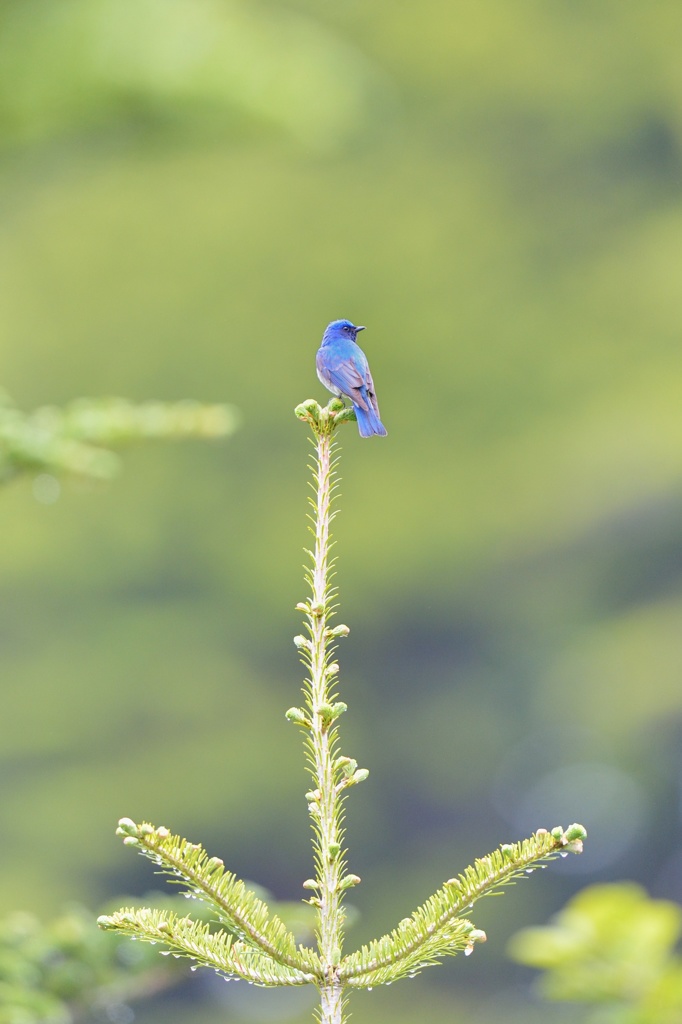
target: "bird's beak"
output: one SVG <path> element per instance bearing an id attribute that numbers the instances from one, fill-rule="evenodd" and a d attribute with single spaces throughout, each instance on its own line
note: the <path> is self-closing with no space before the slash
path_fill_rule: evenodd
<path id="1" fill-rule="evenodd" d="M 354 329 L 356 329 L 356 332 L 362 331 L 366 329 L 365 326 L 358 326 Z"/>

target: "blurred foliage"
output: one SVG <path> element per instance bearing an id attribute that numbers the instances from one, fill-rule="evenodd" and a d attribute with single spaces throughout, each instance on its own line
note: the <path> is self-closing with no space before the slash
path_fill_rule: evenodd
<path id="1" fill-rule="evenodd" d="M 305 145 L 322 149 L 359 130 L 377 74 L 358 52 L 304 14 L 267 4 L 204 0 L 77 0 L 4 0 L 0 13 L 0 141 L 6 147 L 33 145 L 71 135 L 108 130 L 186 129 L 192 134 L 221 131 L 227 119 L 235 130 L 255 118 L 283 130 Z"/>
<path id="2" fill-rule="evenodd" d="M 121 1008 L 130 999 L 150 995 L 178 983 L 183 973 L 174 962 L 162 961 L 154 950 L 140 944 L 133 946 L 101 932 L 94 924 L 94 914 L 84 908 L 73 906 L 46 924 L 27 912 L 17 911 L 0 921 L 0 1020 L 5 1024 L 31 1024 L 37 1022 L 68 1024 L 75 1019 L 90 1019 L 105 1015 L 112 1019 L 121 1019 Z"/>
<path id="3" fill-rule="evenodd" d="M 5 1024 L 70 1024 L 74 1021 L 105 1020 L 128 1024 L 135 1018 L 130 1005 L 176 989 L 190 978 L 190 967 L 176 958 L 161 959 L 157 950 L 144 943 L 132 943 L 128 937 L 103 932 L 95 925 L 95 913 L 80 906 L 70 906 L 55 918 L 45 923 L 26 911 L 16 911 L 0 921 L 0 1023 Z M 301 942 L 310 942 L 314 921 L 312 911 L 308 906 L 276 903 L 276 912 Z M 162 893 L 151 893 L 144 898 L 162 910 L 183 915 L 188 908 L 181 896 L 169 897 Z M 197 903 L 192 915 L 199 920 L 209 920 L 210 909 Z M 269 898 L 269 894 L 256 886 L 260 898 Z"/>
<path id="4" fill-rule="evenodd" d="M 643 888 L 631 883 L 588 886 L 571 900 L 549 926 L 524 929 L 511 939 L 510 954 L 516 961 L 544 971 L 538 983 L 539 992 L 551 1001 L 590 1004 L 593 1008 L 587 1019 L 598 1024 L 676 1024 L 682 1017 L 682 960 L 676 947 L 682 932 L 682 907 L 670 901 L 651 899 Z"/>
<path id="5" fill-rule="evenodd" d="M 80 399 L 63 408 L 43 407 L 28 415 L 21 413 L 0 393 L 0 483 L 8 481 L 23 473 L 66 474 L 97 480 L 110 478 L 118 468 L 118 456 L 101 445 L 118 446 L 142 439 L 215 438 L 232 434 L 238 422 L 236 411 L 227 406 L 208 406 L 195 402 L 133 404 L 123 399 Z M 59 492 L 41 475 L 33 490 L 39 500 L 56 500 Z"/>
<path id="6" fill-rule="evenodd" d="M 299 671 L 290 644 L 306 532 L 301 492 L 306 454 L 290 410 L 306 397 L 324 397 L 314 375 L 314 354 L 325 324 L 336 315 L 360 321 L 389 437 L 383 450 L 344 438 L 344 478 L 339 529 L 344 617 L 353 628 L 342 664 L 349 750 L 373 771 L 349 816 L 364 938 L 394 921 L 398 884 L 405 914 L 453 867 L 551 818 L 584 821 L 591 841 L 572 884 L 626 874 L 682 902 L 679 786 L 682 721 L 682 371 L 678 268 L 682 259 L 682 8 L 676 0 L 516 0 L 425 0 L 419 5 L 318 0 L 174 2 L 152 5 L 6 0 L 0 6 L 0 249 L 2 378 L 22 409 L 67 403 L 73 394 L 196 395 L 242 408 L 246 427 L 229 446 L 136 447 L 118 486 L 36 503 L 27 480 L 4 490 L 0 507 L 0 666 L 2 677 L 0 821 L 14 823 L 1 848 L 0 905 L 50 912 L 74 897 L 95 905 L 108 894 L 143 886 L 109 835 L 120 813 L 155 817 L 222 850 L 239 873 L 264 878 L 279 896 L 295 895 L 309 871 L 298 749 L 275 713 L 296 701 Z M 371 1019 L 472 1017 L 488 1024 L 519 995 L 492 940 L 474 963 L 442 970 L 461 987 L 372 994 Z M 528 920 L 543 920 L 571 894 L 564 863 L 523 894 Z M 240 84 L 231 55 L 238 46 L 280 69 L 271 89 Z M 491 935 L 519 927 L 514 895 L 485 908 Z M 51 878 L 44 877 L 44 835 L 52 837 Z M 182 746 L 184 763 L 168 763 L 168 744 Z M 460 984 L 485 972 L 477 997 Z M 100 50 L 91 42 L 108 17 Z"/>

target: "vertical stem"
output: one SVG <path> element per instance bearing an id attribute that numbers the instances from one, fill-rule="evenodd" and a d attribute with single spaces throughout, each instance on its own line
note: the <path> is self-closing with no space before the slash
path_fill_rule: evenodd
<path id="1" fill-rule="evenodd" d="M 320 418 L 311 421 L 315 437 L 315 495 L 311 520 L 315 540 L 309 581 L 311 589 L 310 603 L 304 605 L 310 641 L 302 645 L 302 653 L 310 674 L 303 688 L 310 716 L 307 748 L 309 767 L 315 788 L 307 795 L 314 837 L 315 879 L 316 894 L 311 901 L 318 909 L 318 944 L 323 970 L 323 978 L 320 983 L 320 1019 L 323 1024 L 343 1024 L 343 987 L 338 978 L 338 966 L 341 960 L 344 916 L 342 907 L 344 866 L 342 790 L 348 783 L 339 767 L 335 765 L 338 737 L 336 718 L 343 705 L 333 705 L 338 667 L 332 660 L 334 637 L 348 632 L 345 627 L 330 628 L 335 591 L 330 582 L 333 565 L 329 558 L 332 496 L 334 488 L 333 433 L 335 426 L 334 417 L 325 415 L 325 409 Z"/>
<path id="2" fill-rule="evenodd" d="M 320 1018 L 321 1024 L 343 1024 L 344 1020 L 342 987 L 339 982 L 331 982 L 330 984 L 322 988 L 320 992 Z"/>
<path id="3" fill-rule="evenodd" d="M 331 435 L 325 431 L 316 437 L 317 480 L 316 521 L 310 625 L 311 637 L 311 655 L 312 741 L 317 789 L 320 794 L 314 819 L 319 910 L 319 950 L 329 983 L 321 992 L 322 1020 L 331 1024 L 341 1020 L 341 1000 L 334 974 L 341 957 L 342 934 L 340 885 L 343 863 L 340 853 L 340 797 L 336 790 L 333 763 L 335 730 L 331 725 L 328 711 L 332 698 L 328 638 L 329 602 L 331 597 L 329 579 L 329 549 L 332 478 Z"/>

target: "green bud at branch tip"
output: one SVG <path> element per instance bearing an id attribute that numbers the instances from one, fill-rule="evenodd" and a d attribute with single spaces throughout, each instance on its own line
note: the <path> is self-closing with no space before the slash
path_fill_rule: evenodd
<path id="1" fill-rule="evenodd" d="M 358 875 L 350 874 L 344 877 L 341 881 L 339 887 L 340 890 L 344 890 L 356 886 L 361 883 L 361 879 Z"/>
<path id="2" fill-rule="evenodd" d="M 584 840 L 587 835 L 586 829 L 581 825 L 577 823 L 574 823 L 568 827 L 564 834 L 565 839 L 569 842 L 576 840 Z"/>
<path id="3" fill-rule="evenodd" d="M 322 411 L 319 405 L 315 400 L 309 399 L 298 405 L 295 409 L 295 414 L 299 419 L 310 422 L 315 424 L 319 424 Z"/>
<path id="4" fill-rule="evenodd" d="M 126 836 L 123 840 L 124 845 L 135 846 L 139 845 L 139 839 L 134 836 Z"/>
<path id="5" fill-rule="evenodd" d="M 349 635 L 350 629 L 346 624 L 340 624 L 332 628 L 327 631 L 327 635 L 331 637 L 344 637 Z"/>
<path id="6" fill-rule="evenodd" d="M 302 888 L 310 890 L 315 890 L 319 888 L 318 882 L 314 879 L 306 879 L 302 884 Z"/>
<path id="7" fill-rule="evenodd" d="M 353 407 L 346 407 L 334 415 L 335 423 L 352 422 L 356 422 L 357 418 Z"/>
<path id="8" fill-rule="evenodd" d="M 487 941 L 487 936 L 485 932 L 479 929 L 473 929 L 469 934 L 469 941 L 464 951 L 465 956 L 469 956 L 473 952 L 475 944 L 485 942 Z"/>
<path id="9" fill-rule="evenodd" d="M 138 835 L 138 826 L 133 820 L 127 817 L 122 817 L 118 822 L 117 834 L 122 835 Z"/>
<path id="10" fill-rule="evenodd" d="M 301 725 L 310 728 L 311 723 L 301 708 L 293 707 L 286 711 L 285 716 L 287 720 L 295 724 Z"/>

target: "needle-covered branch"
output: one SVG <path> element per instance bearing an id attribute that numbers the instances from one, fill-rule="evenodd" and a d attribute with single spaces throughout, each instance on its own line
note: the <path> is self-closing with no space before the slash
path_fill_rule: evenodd
<path id="1" fill-rule="evenodd" d="M 239 421 L 237 411 L 229 405 L 208 405 L 192 401 L 133 403 L 122 398 L 78 399 L 63 407 L 47 406 L 26 414 L 20 410 L 0 391 L 0 483 L 7 482 L 23 474 L 47 473 L 57 476 L 67 475 L 98 480 L 109 480 L 119 469 L 119 458 L 113 450 L 138 440 L 196 438 L 208 439 L 225 437 L 236 431 Z"/>
<path id="2" fill-rule="evenodd" d="M 169 832 L 165 827 L 156 828 L 148 823 L 138 825 L 125 817 L 119 823 L 117 834 L 124 836 L 124 843 L 135 848 L 175 881 L 187 886 L 187 895 L 202 900 L 211 906 L 219 922 L 243 944 L 251 947 L 283 968 L 306 975 L 319 971 L 319 962 L 313 950 L 296 944 L 295 937 L 282 922 L 243 882 L 225 868 L 221 859 L 209 856 L 203 848 Z M 107 919 L 109 928 L 120 928 L 121 922 L 115 915 Z M 141 927 L 146 919 L 138 917 L 137 922 Z"/>
<path id="3" fill-rule="evenodd" d="M 227 978 L 240 978 L 263 987 L 274 987 L 310 984 L 317 979 L 311 974 L 286 967 L 223 930 L 213 931 L 208 923 L 193 920 L 189 916 L 181 917 L 171 912 L 145 908 L 124 908 L 114 913 L 97 918 L 99 926 L 105 930 L 119 932 L 150 943 L 162 943 L 167 947 L 164 953 L 191 958 L 197 965 L 211 968 Z"/>
<path id="4" fill-rule="evenodd" d="M 412 976 L 422 968 L 463 951 L 467 954 L 472 951 L 475 943 L 485 941 L 486 936 L 467 919 L 459 916 L 481 897 L 492 894 L 555 857 L 570 852 L 581 853 L 585 831 L 582 826 L 572 825 L 565 831 L 559 827 L 549 832 L 543 829 L 519 843 L 505 844 L 490 854 L 476 861 L 461 874 L 449 880 L 408 918 L 402 920 L 391 933 L 371 942 L 343 960 L 339 970 L 340 979 L 353 987 L 369 987 Z"/>
<path id="5" fill-rule="evenodd" d="M 336 590 L 333 586 L 334 563 L 331 557 L 332 546 L 331 525 L 335 516 L 333 504 L 338 485 L 336 472 L 338 461 L 333 435 L 338 424 L 351 418 L 341 401 L 333 399 L 325 409 L 313 401 L 304 402 L 295 412 L 312 427 L 314 452 L 311 464 L 313 487 L 309 528 L 313 538 L 313 548 L 307 552 L 310 562 L 306 572 L 310 596 L 296 607 L 304 613 L 306 634 L 294 638 L 307 674 L 303 687 L 305 709 L 291 708 L 286 717 L 307 730 L 305 749 L 312 786 L 306 795 L 313 834 L 315 876 L 303 885 L 314 892 L 309 901 L 318 909 L 318 944 L 324 979 L 321 985 L 321 1011 L 323 1024 L 340 1024 L 343 1010 L 342 987 L 339 983 L 338 970 L 342 956 L 345 916 L 343 901 L 346 890 L 361 880 L 346 871 L 343 822 L 346 790 L 369 775 L 353 758 L 341 754 L 339 748 L 338 719 L 348 706 L 337 700 L 338 665 L 334 658 L 336 641 L 350 632 L 345 625 L 331 625 L 336 608 Z"/>

